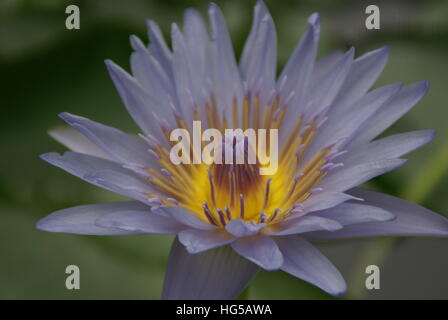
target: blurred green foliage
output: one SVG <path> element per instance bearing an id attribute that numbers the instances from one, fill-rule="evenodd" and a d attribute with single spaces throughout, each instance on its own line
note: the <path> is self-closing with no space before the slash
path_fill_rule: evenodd
<path id="1" fill-rule="evenodd" d="M 0 89 L 1 112 L 0 142 L 3 150 L 0 159 L 0 299 L 146 299 L 159 298 L 171 238 L 162 236 L 104 237 L 51 234 L 35 230 L 34 225 L 38 219 L 55 210 L 75 205 L 119 200 L 118 196 L 89 185 L 41 161 L 37 156 L 43 152 L 65 150 L 46 135 L 47 129 L 62 123 L 57 117 L 58 112 L 67 111 L 133 132 L 137 131 L 122 105 L 103 64 L 104 59 L 110 58 L 128 69 L 131 50 L 128 41 L 129 34 L 136 34 L 146 41 L 145 18 L 154 18 L 168 36 L 171 21 L 181 22 L 183 9 L 193 6 L 205 13 L 208 1 L 196 0 L 119 1 L 115 0 L 64 1 L 58 0 L 0 0 Z M 316 11 L 322 15 L 322 39 L 320 55 L 336 48 L 356 47 L 357 55 L 386 44 L 391 47 L 390 61 L 378 85 L 400 81 L 407 83 L 428 79 L 431 84 L 430 93 L 416 108 L 397 123 L 388 133 L 436 127 L 438 135 L 431 144 L 409 156 L 411 161 L 404 167 L 369 183 L 372 188 L 414 199 L 438 212 L 447 213 L 448 199 L 445 195 L 448 162 L 447 145 L 448 137 L 446 100 L 448 37 L 448 1 L 376 1 L 381 10 L 381 31 L 367 31 L 364 26 L 366 1 L 266 0 L 278 28 L 279 67 L 284 64 L 306 26 L 306 16 Z M 261 272 L 251 286 L 250 297 L 260 299 L 325 299 L 330 297 L 318 289 L 282 272 Z M 236 50 L 240 53 L 250 26 L 254 0 L 223 0 L 217 2 L 224 11 Z M 81 268 L 81 291 L 65 290 L 65 266 L 75 264 Z M 65 30 L 65 6 L 76 3 L 81 9 L 81 30 Z"/>

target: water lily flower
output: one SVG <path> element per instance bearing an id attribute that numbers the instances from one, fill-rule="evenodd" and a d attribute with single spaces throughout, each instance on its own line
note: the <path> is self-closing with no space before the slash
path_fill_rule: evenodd
<path id="1" fill-rule="evenodd" d="M 61 155 L 57 153 L 42 154 L 42 159 L 90 183 L 127 197 L 133 201 L 86 205 L 60 210 L 40 220 L 36 227 L 44 231 L 94 235 L 170 234 L 175 236 L 168 262 L 162 297 L 168 299 L 234 299 L 245 288 L 260 268 L 270 271 L 281 270 L 306 281 L 337 297 L 347 291 L 344 279 L 330 261 L 313 246 L 312 241 L 374 236 L 448 236 L 448 220 L 422 207 L 402 199 L 356 187 L 372 178 L 404 165 L 403 155 L 429 142 L 435 133 L 431 130 L 414 131 L 373 140 L 412 108 L 428 91 L 428 82 L 405 85 L 397 83 L 370 90 L 387 62 L 389 48 L 383 47 L 355 58 L 353 48 L 344 53 L 337 52 L 316 61 L 320 30 L 319 14 L 312 14 L 308 20 L 308 27 L 283 70 L 277 78 L 276 32 L 272 18 L 263 2 L 255 4 L 253 24 L 238 65 L 221 11 L 214 3 L 208 7 L 209 23 L 208 27 L 196 10 L 189 9 L 185 12 L 183 29 L 173 23 L 171 31 L 172 49 L 168 47 L 158 27 L 152 20 L 148 20 L 149 46 L 132 35 L 131 75 L 110 60 L 106 61 L 107 68 L 125 106 L 142 133 L 137 136 L 66 112 L 59 115 L 74 129 L 54 130 L 51 135 L 71 150 Z M 279 168 L 273 175 L 259 175 L 256 170 L 261 164 L 173 164 L 170 160 L 170 132 L 176 128 L 191 129 L 194 120 L 201 121 L 204 128 L 279 129 Z"/>

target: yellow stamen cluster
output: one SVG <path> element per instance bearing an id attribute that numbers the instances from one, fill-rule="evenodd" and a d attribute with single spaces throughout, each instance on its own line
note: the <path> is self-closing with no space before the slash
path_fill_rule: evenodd
<path id="1" fill-rule="evenodd" d="M 259 175 L 260 163 L 252 164 L 182 164 L 176 165 L 171 162 L 169 150 L 159 145 L 152 146 L 152 152 L 157 158 L 163 172 L 148 168 L 149 181 L 167 197 L 149 194 L 149 198 L 157 199 L 164 205 L 178 205 L 187 209 L 204 221 L 223 228 L 230 219 L 241 218 L 247 222 L 251 221 L 269 223 L 277 223 L 292 214 L 300 213 L 302 203 L 314 192 L 317 184 L 326 174 L 327 170 L 321 170 L 328 161 L 327 156 L 331 151 L 330 146 L 317 153 L 307 163 L 303 163 L 304 154 L 318 131 L 318 120 L 309 121 L 305 124 L 304 117 L 299 117 L 280 151 L 278 169 L 274 175 Z M 259 95 L 248 94 L 240 105 L 233 99 L 232 122 L 234 128 L 249 129 L 266 129 L 269 135 L 269 129 L 281 128 L 287 108 L 281 104 L 280 95 L 275 96 L 269 104 L 262 109 Z M 197 107 L 194 112 L 194 120 L 206 120 L 210 128 L 216 128 L 223 133 L 228 125 L 227 118 L 219 113 L 215 97 L 211 93 L 209 101 L 204 108 L 206 119 L 202 119 Z M 191 130 L 179 116 L 176 123 L 181 128 Z M 165 129 L 165 136 L 169 142 L 169 131 Z M 192 149 L 192 157 L 197 156 Z M 269 136 L 265 139 L 269 141 Z"/>

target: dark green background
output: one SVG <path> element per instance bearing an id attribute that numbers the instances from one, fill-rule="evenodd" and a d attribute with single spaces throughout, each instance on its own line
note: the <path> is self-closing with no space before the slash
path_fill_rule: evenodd
<path id="1" fill-rule="evenodd" d="M 63 124 L 56 114 L 67 111 L 133 132 L 137 131 L 125 111 L 102 62 L 108 57 L 129 70 L 129 34 L 136 34 L 146 41 L 145 17 L 157 20 L 167 35 L 171 21 L 181 22 L 183 10 L 192 6 L 206 13 L 207 1 L 197 0 L 145 1 L 141 0 L 37 1 L 0 0 L 0 104 L 1 108 L 0 137 L 0 299 L 154 299 L 160 297 L 166 261 L 172 238 L 167 236 L 99 237 L 44 233 L 34 229 L 36 221 L 54 210 L 76 205 L 117 200 L 117 196 L 89 185 L 39 160 L 39 153 L 65 150 L 46 135 L 47 129 Z M 430 92 L 416 108 L 397 123 L 390 132 L 435 128 L 439 134 L 432 143 L 409 156 L 411 161 L 404 167 L 369 183 L 370 187 L 418 202 L 442 214 L 447 213 L 448 199 L 446 195 L 448 159 L 447 97 L 448 1 L 323 1 L 276 0 L 266 2 L 276 22 L 279 44 L 279 68 L 283 65 L 306 27 L 306 17 L 314 11 L 321 13 L 322 35 L 320 56 L 336 48 L 356 47 L 357 55 L 384 45 L 391 46 L 390 60 L 378 85 L 401 81 L 407 84 L 422 80 L 430 80 Z M 350 290 L 347 298 L 448 298 L 448 239 L 380 239 L 348 241 L 319 245 L 347 277 Z M 318 289 L 282 272 L 261 272 L 251 286 L 250 297 L 261 299 L 297 299 L 332 298 Z M 253 0 L 224 0 L 216 2 L 223 8 L 238 55 L 251 25 Z M 364 267 L 369 264 L 379 264 L 381 268 L 381 291 L 369 292 L 364 289 Z M 381 31 L 367 31 L 364 25 L 366 4 L 378 4 L 381 11 Z M 65 266 L 75 264 L 81 268 L 81 291 L 65 290 Z M 81 11 L 81 30 L 65 30 L 65 7 L 70 4 L 78 4 Z"/>

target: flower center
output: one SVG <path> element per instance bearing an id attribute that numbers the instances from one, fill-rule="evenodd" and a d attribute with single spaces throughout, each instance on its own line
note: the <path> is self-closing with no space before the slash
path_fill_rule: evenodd
<path id="1" fill-rule="evenodd" d="M 165 197 L 148 194 L 150 200 L 162 205 L 178 205 L 186 208 L 202 220 L 223 228 L 229 220 L 240 218 L 249 221 L 269 223 L 276 223 L 290 216 L 302 213 L 304 209 L 303 204 L 313 193 L 319 192 L 318 183 L 334 165 L 331 160 L 334 153 L 331 146 L 325 148 L 306 160 L 304 155 L 316 134 L 322 119 L 316 116 L 312 119 L 305 119 L 302 115 L 293 125 L 283 144 L 278 156 L 278 170 L 270 175 L 260 175 L 261 159 L 266 156 L 253 146 L 246 135 L 223 141 L 222 163 L 201 164 L 174 164 L 170 161 L 169 152 L 166 148 L 156 144 L 152 145 L 150 152 L 160 162 L 161 170 L 148 169 L 149 181 L 163 193 Z M 288 105 L 282 105 L 280 95 L 275 95 L 266 106 L 261 107 L 259 95 L 252 96 L 248 93 L 240 107 L 234 98 L 232 126 L 244 130 L 249 128 L 258 129 L 279 129 L 284 123 Z M 206 104 L 201 113 L 197 107 L 194 111 L 196 121 L 204 118 L 209 128 L 216 128 L 224 133 L 228 122 L 225 116 L 220 116 L 214 96 L 210 94 L 210 102 Z M 233 151 L 233 160 L 231 164 L 224 162 L 224 155 L 229 149 Z M 190 131 L 183 121 L 178 118 L 178 125 Z M 236 159 L 237 149 L 243 150 L 241 160 Z M 250 151 L 255 151 L 255 162 L 249 160 Z M 165 127 L 166 137 L 169 142 L 169 131 Z"/>

